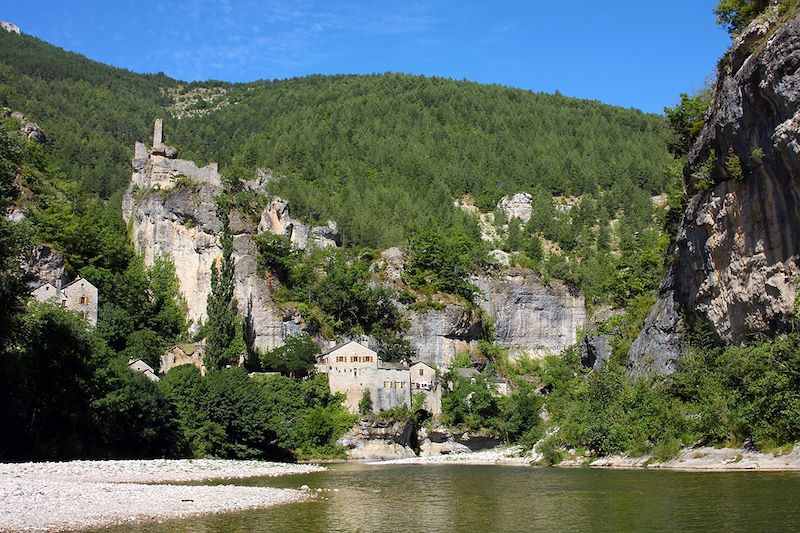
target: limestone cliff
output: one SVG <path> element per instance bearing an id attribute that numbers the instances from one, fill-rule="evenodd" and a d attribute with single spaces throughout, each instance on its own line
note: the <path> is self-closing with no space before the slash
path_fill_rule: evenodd
<path id="1" fill-rule="evenodd" d="M 493 324 L 496 345 L 508 349 L 512 359 L 524 356 L 537 357 L 559 353 L 576 342 L 578 331 L 584 327 L 586 320 L 584 296 L 576 289 L 556 281 L 546 284 L 532 271 L 520 268 L 509 268 L 494 274 L 486 274 L 475 277 L 473 281 L 480 291 L 478 304 Z"/>
<path id="2" fill-rule="evenodd" d="M 648 371 L 671 372 L 683 349 L 683 317 L 706 323 L 719 340 L 725 343 L 740 343 L 758 333 L 774 333 L 788 330 L 791 326 L 800 254 L 800 14 L 780 23 L 775 17 L 755 21 L 737 38 L 721 65 L 703 130 L 689 154 L 689 167 L 694 171 L 687 181 L 690 197 L 674 243 L 672 261 L 662 285 L 660 297 L 629 353 L 629 367 L 636 373 Z"/>
<path id="3" fill-rule="evenodd" d="M 477 346 L 477 342 L 482 336 L 483 327 L 480 315 L 474 310 L 462 304 L 448 302 L 439 309 L 432 309 L 424 311 L 407 310 L 406 315 L 410 325 L 406 335 L 419 360 L 439 368 L 446 368 L 455 357 L 459 351 L 467 351 Z"/>
<path id="4" fill-rule="evenodd" d="M 484 273 L 470 279 L 479 290 L 477 301 L 479 310 L 458 302 L 446 302 L 433 309 L 422 311 L 407 310 L 410 326 L 406 336 L 422 361 L 444 368 L 448 366 L 458 352 L 475 348 L 487 329 L 485 320 L 489 320 L 494 331 L 494 344 L 509 350 L 510 358 L 535 357 L 558 353 L 577 342 L 577 335 L 586 323 L 584 298 L 579 290 L 556 281 L 546 284 L 532 271 L 520 268 L 507 268 L 493 273 Z"/>
<path id="5" fill-rule="evenodd" d="M 222 191 L 222 182 L 215 164 L 200 168 L 191 161 L 177 159 L 177 152 L 162 141 L 158 121 L 152 149 L 141 143 L 136 143 L 131 183 L 123 199 L 123 215 L 130 228 L 131 239 L 137 252 L 143 255 L 145 263 L 150 266 L 158 255 L 165 254 L 173 260 L 182 293 L 188 304 L 189 315 L 196 327 L 206 319 L 206 301 L 210 292 L 211 270 L 222 254 L 220 239 L 222 224 L 217 215 L 216 199 Z M 258 349 L 270 349 L 282 344 L 287 328 L 292 330 L 291 316 L 284 319 L 283 312 L 273 304 L 267 280 L 257 272 L 255 236 L 258 230 L 257 222 L 235 208 L 229 214 L 229 227 L 233 237 L 233 253 L 235 285 L 234 293 L 244 320 L 250 345 Z"/>

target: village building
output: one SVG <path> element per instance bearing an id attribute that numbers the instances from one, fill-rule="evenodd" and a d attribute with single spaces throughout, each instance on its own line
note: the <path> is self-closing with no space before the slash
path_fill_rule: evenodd
<path id="1" fill-rule="evenodd" d="M 422 407 L 431 414 L 441 414 L 442 390 L 441 382 L 438 378 L 436 369 L 423 362 L 419 361 L 412 364 L 409 369 L 411 385 L 412 397 L 414 393 L 421 392 L 425 394 L 425 401 Z"/>
<path id="2" fill-rule="evenodd" d="M 46 282 L 34 290 L 31 295 L 36 300 L 42 302 L 53 302 L 67 309 L 78 313 L 94 327 L 97 323 L 98 299 L 98 290 L 91 282 L 79 276 L 76 279 L 62 288 Z"/>
<path id="3" fill-rule="evenodd" d="M 65 302 L 63 293 L 51 283 L 47 282 L 40 286 L 31 293 L 31 296 L 36 300 L 40 302 L 49 302 L 64 306 Z"/>
<path id="4" fill-rule="evenodd" d="M 171 368 L 182 365 L 191 364 L 200 369 L 202 376 L 207 372 L 203 362 L 204 359 L 205 347 L 203 343 L 181 343 L 174 346 L 161 356 L 159 372 L 162 375 L 166 374 Z"/>
<path id="5" fill-rule="evenodd" d="M 153 382 L 161 381 L 160 379 L 156 374 L 152 367 L 137 357 L 136 359 L 130 359 L 128 362 L 128 367 L 132 370 L 139 373 L 143 374 L 146 378 Z"/>
<path id="6" fill-rule="evenodd" d="M 431 375 L 435 383 L 435 370 L 427 365 L 421 366 L 415 364 L 418 379 L 414 383 L 409 366 L 401 363 L 389 363 L 381 361 L 376 352 L 354 341 L 350 341 L 333 347 L 319 356 L 316 367 L 317 371 L 327 375 L 331 393 L 344 393 L 346 406 L 351 413 L 359 413 L 359 405 L 366 390 L 370 395 L 373 411 L 377 412 L 405 405 L 410 408 L 413 392 L 423 392 L 426 396 L 426 407 L 431 407 L 430 414 L 441 414 L 441 387 L 431 381 Z M 435 396 L 438 392 L 438 399 L 427 400 L 427 396 Z"/>

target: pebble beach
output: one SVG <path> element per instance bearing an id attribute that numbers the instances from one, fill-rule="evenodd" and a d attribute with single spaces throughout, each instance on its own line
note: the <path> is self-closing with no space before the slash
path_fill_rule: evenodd
<path id="1" fill-rule="evenodd" d="M 63 531 L 155 520 L 164 520 L 205 514 L 245 510 L 299 502 L 312 498 L 313 494 L 299 490 L 227 485 L 200 486 L 167 484 L 172 483 L 300 474 L 325 470 L 317 465 L 301 465 L 252 461 L 196 460 L 152 460 L 148 461 L 78 461 L 58 463 L 34 463 L 0 464 L 0 531 Z"/>

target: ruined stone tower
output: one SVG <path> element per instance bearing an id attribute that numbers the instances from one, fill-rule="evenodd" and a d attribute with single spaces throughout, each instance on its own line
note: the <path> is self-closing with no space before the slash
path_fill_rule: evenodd
<path id="1" fill-rule="evenodd" d="M 152 143 L 153 148 L 161 146 L 163 142 L 163 119 L 157 118 L 155 120 L 153 136 L 153 145 Z"/>

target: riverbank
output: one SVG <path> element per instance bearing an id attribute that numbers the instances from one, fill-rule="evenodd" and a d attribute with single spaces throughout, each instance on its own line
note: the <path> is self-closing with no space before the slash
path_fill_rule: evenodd
<path id="1" fill-rule="evenodd" d="M 0 464 L 0 531 L 58 531 L 178 518 L 207 514 L 261 508 L 304 501 L 314 496 L 299 490 L 227 485 L 202 486 L 164 484 L 171 483 L 299 474 L 324 470 L 322 466 L 305 464 L 301 465 L 252 461 L 194 460 L 153 460 L 149 461 L 77 461 L 61 463 L 34 463 Z"/>
<path id="2" fill-rule="evenodd" d="M 737 448 L 723 448 L 705 447 L 684 449 L 676 458 L 660 462 L 649 455 L 634 457 L 621 455 L 595 458 L 580 456 L 567 459 L 553 466 L 561 468 L 587 467 L 591 468 L 630 469 L 644 468 L 653 469 L 719 472 L 732 471 L 800 471 L 800 446 L 783 452 L 765 453 Z M 426 465 L 451 464 L 472 465 L 516 465 L 523 466 L 536 464 L 538 458 L 524 453 L 521 447 L 511 446 L 479 451 L 432 456 L 424 456 L 367 462 L 371 465 L 399 465 L 403 464 Z"/>
<path id="3" fill-rule="evenodd" d="M 732 471 L 800 471 L 800 447 L 795 447 L 785 452 L 767 453 L 746 450 L 741 448 L 724 448 L 704 447 L 684 449 L 676 458 L 661 462 L 655 460 L 652 456 L 646 455 L 640 457 L 614 456 L 595 458 L 580 457 L 563 461 L 556 466 L 560 467 L 621 468 L 645 468 L 654 469 L 719 472 Z"/>

